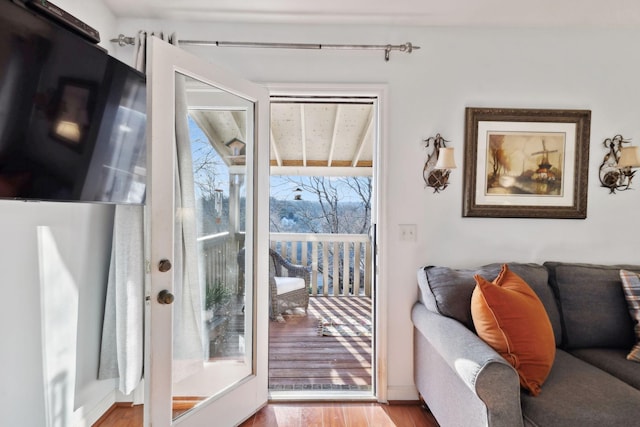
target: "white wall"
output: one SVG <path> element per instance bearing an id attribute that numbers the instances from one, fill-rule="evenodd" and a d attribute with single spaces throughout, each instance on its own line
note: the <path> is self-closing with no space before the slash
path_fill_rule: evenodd
<path id="1" fill-rule="evenodd" d="M 109 38 L 117 37 L 114 30 L 116 23 L 116 18 L 108 8 L 103 4 L 102 0 L 57 0 L 52 3 L 70 13 L 98 31 L 101 39 L 99 45 L 111 51 L 113 44 L 109 42 Z"/>
<path id="2" fill-rule="evenodd" d="M 67 203 L 0 201 L 0 264 L 4 306 L 0 313 L 0 336 L 3 340 L 0 355 L 0 424 L 10 426 L 43 426 L 58 422 L 65 426 L 91 416 L 91 411 L 108 396 L 114 396 L 114 381 L 97 381 L 98 360 L 113 218 L 113 206 Z M 55 4 L 84 20 L 103 34 L 113 34 L 115 19 L 99 0 L 56 0 Z M 59 400 L 49 402 L 56 418 L 47 420 L 46 397 Z"/>
<path id="3" fill-rule="evenodd" d="M 386 154 L 385 188 L 387 204 L 383 223 L 388 239 L 383 242 L 385 285 L 388 291 L 389 363 L 388 367 L 389 399 L 412 398 L 412 328 L 409 311 L 416 298 L 416 269 L 423 265 L 473 266 L 489 262 L 559 260 L 607 263 L 620 262 L 640 263 L 636 247 L 640 232 L 634 221 L 640 206 L 640 179 L 633 191 L 612 195 L 599 186 L 597 169 L 605 153 L 602 140 L 619 133 L 640 142 L 640 79 L 636 76 L 640 65 L 640 53 L 636 42 L 640 37 L 640 29 L 532 29 L 416 28 L 406 27 L 257 25 L 120 20 L 118 32 L 133 36 L 138 29 L 176 31 L 180 39 L 289 42 L 398 44 L 410 41 L 422 48 L 410 55 L 393 52 L 389 63 L 385 63 L 381 52 L 304 51 L 202 47 L 184 47 L 200 56 L 237 71 L 241 76 L 262 83 L 382 83 L 388 85 L 388 140 L 384 141 Z M 462 218 L 464 122 L 464 110 L 466 106 L 577 109 L 592 110 L 587 220 Z M 439 195 L 424 187 L 421 172 L 427 153 L 420 141 L 439 132 L 453 142 L 459 167 L 451 174 L 451 185 Z M 399 241 L 398 224 L 418 224 L 417 242 Z M 115 54 L 127 61 L 132 55 L 132 47 L 116 49 Z"/>
<path id="4" fill-rule="evenodd" d="M 41 202 L 0 201 L 0 232 L 3 248 L 0 266 L 3 278 L 4 308 L 0 312 L 0 333 L 3 349 L 0 353 L 0 365 L 2 380 L 0 384 L 0 412 L 2 425 L 44 426 L 47 412 L 45 401 L 50 398 L 51 410 L 57 406 L 57 420 L 65 419 L 70 426 L 74 416 L 86 416 L 97 403 L 113 392 L 114 381 L 96 381 L 113 217 L 113 207 L 100 205 Z"/>

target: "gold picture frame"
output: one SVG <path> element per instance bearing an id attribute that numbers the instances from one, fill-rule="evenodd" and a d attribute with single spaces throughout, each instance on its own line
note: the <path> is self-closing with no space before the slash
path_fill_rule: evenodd
<path id="1" fill-rule="evenodd" d="M 583 110 L 481 108 L 467 107 L 465 115 L 465 136 L 463 217 L 557 218 L 585 219 L 587 212 L 588 161 L 591 111 Z"/>

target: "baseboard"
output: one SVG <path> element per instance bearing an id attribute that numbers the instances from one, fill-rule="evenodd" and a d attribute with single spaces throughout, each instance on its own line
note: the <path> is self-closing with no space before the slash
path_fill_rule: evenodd
<path id="1" fill-rule="evenodd" d="M 422 402 L 418 399 L 419 400 L 392 400 L 388 401 L 389 406 L 390 405 L 401 406 L 405 405 L 410 406 L 421 406 Z"/>
<path id="2" fill-rule="evenodd" d="M 413 385 L 408 386 L 387 386 L 387 402 L 410 401 L 419 401 L 419 396 L 417 390 Z"/>
<path id="3" fill-rule="evenodd" d="M 79 408 L 74 412 L 72 425 L 75 427 L 85 427 L 94 425 L 99 420 L 109 412 L 116 402 L 116 395 L 115 391 L 110 392 L 102 399 L 90 408 L 83 407 Z"/>

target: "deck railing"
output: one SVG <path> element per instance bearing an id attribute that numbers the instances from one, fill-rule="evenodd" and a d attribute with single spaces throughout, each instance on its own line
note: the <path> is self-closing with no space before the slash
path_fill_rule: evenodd
<path id="1" fill-rule="evenodd" d="M 294 264 L 300 264 L 311 268 L 311 296 L 325 295 L 342 296 L 371 296 L 371 288 L 372 256 L 369 235 L 359 234 L 276 233 L 270 233 L 270 246 Z M 243 293 L 242 275 L 238 271 L 236 256 L 243 240 L 242 234 L 234 238 L 230 233 L 225 232 L 198 238 L 204 254 L 204 272 L 207 283 L 211 286 L 215 283 L 224 283 L 229 290 L 236 294 Z"/>
<path id="2" fill-rule="evenodd" d="M 284 257 L 293 263 L 311 267 L 311 296 L 325 295 L 342 296 L 355 296 L 360 295 L 371 296 L 371 281 L 372 261 L 370 240 L 367 234 L 327 234 L 305 233 L 270 233 L 270 242 L 271 248 L 277 251 Z"/>
<path id="3" fill-rule="evenodd" d="M 238 279 L 239 274 L 236 256 L 243 241 L 243 236 L 237 236 L 233 238 L 232 234 L 228 232 L 223 232 L 198 238 L 198 243 L 202 245 L 203 259 L 203 268 L 207 286 L 211 287 L 218 283 L 224 284 L 227 290 L 235 294 L 243 293 L 242 285 Z"/>

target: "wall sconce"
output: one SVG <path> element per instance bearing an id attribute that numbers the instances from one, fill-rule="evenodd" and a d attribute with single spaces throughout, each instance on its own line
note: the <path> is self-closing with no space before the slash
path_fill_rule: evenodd
<path id="1" fill-rule="evenodd" d="M 635 172 L 632 168 L 640 167 L 640 147 L 629 146 L 624 148 L 622 144 L 630 143 L 630 140 L 625 140 L 623 136 L 618 134 L 612 138 L 608 138 L 603 141 L 604 146 L 610 151 L 605 155 L 599 170 L 599 178 L 602 186 L 610 189 L 610 193 L 615 193 L 615 191 L 624 191 L 630 189 L 630 185 Z"/>
<path id="2" fill-rule="evenodd" d="M 426 148 L 433 143 L 433 150 L 428 156 L 423 169 L 423 176 L 426 186 L 434 188 L 434 194 L 443 190 L 448 186 L 448 180 L 451 170 L 456 168 L 454 157 L 454 149 L 446 147 L 444 143 L 451 142 L 446 140 L 438 133 L 435 137 L 431 137 L 424 140 Z"/>

